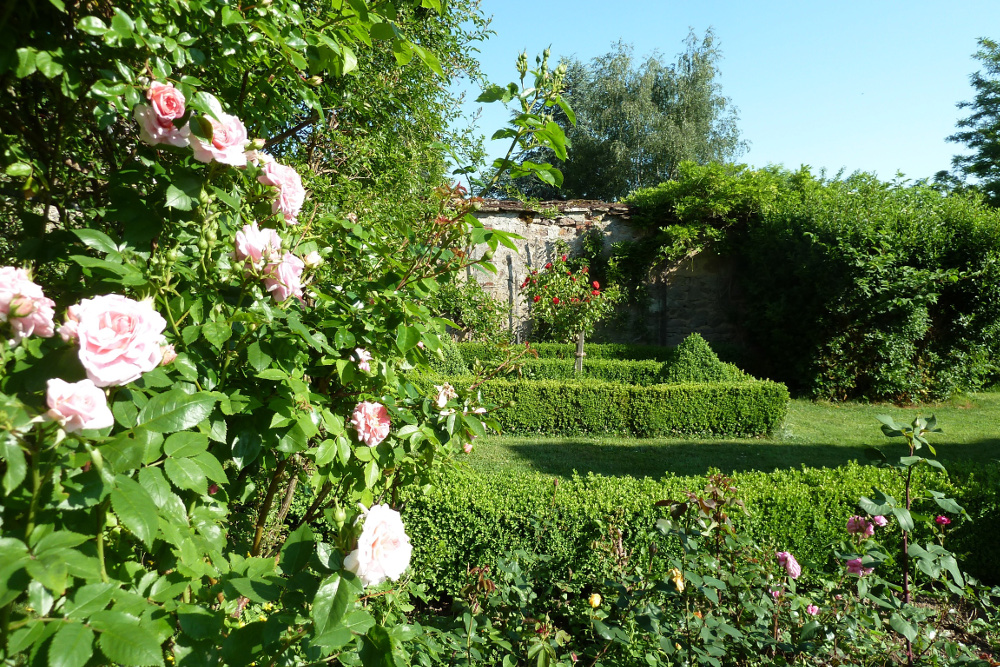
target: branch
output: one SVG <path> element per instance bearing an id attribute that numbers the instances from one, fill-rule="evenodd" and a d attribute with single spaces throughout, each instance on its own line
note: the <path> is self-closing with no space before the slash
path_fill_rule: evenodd
<path id="1" fill-rule="evenodd" d="M 313 111 L 309 116 L 299 123 L 291 128 L 265 141 L 265 148 L 275 145 L 296 134 L 303 129 L 319 120 L 319 112 Z"/>

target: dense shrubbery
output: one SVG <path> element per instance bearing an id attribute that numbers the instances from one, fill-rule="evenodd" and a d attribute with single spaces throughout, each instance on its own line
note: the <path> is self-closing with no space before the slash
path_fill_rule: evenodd
<path id="1" fill-rule="evenodd" d="M 662 346 L 608 343 L 587 343 L 585 349 L 587 361 L 596 359 L 669 361 L 674 358 L 674 348 Z M 533 342 L 530 347 L 537 353 L 539 359 L 574 359 L 576 345 L 559 343 Z M 458 347 L 466 361 L 470 363 L 475 359 L 490 361 L 498 357 L 497 353 L 486 345 L 478 343 L 459 343 Z"/>
<path id="2" fill-rule="evenodd" d="M 548 434 L 553 435 L 596 434 L 617 434 L 638 437 L 649 437 L 682 434 L 749 436 L 768 434 L 782 423 L 787 409 L 788 393 L 784 385 L 767 381 L 752 381 L 635 386 L 593 381 L 517 380 L 494 379 L 476 385 L 484 401 L 500 406 L 491 412 L 506 435 Z M 454 378 L 414 377 L 413 381 L 427 392 L 432 385 L 448 380 L 457 389 L 469 388 L 473 380 L 460 377 Z"/>

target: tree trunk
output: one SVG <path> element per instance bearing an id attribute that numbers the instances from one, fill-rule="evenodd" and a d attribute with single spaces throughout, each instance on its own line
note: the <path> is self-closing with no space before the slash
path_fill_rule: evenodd
<path id="1" fill-rule="evenodd" d="M 584 332 L 580 331 L 577 338 L 576 356 L 575 365 L 575 374 L 582 374 L 583 364 L 583 358 L 585 357 L 584 346 Z"/>

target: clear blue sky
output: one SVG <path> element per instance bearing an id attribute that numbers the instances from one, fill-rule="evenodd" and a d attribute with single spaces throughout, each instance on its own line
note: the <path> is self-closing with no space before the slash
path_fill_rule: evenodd
<path id="1" fill-rule="evenodd" d="M 954 105 L 973 96 L 968 76 L 980 66 L 972 57 L 978 37 L 1000 38 L 1000 0 L 819 1 L 735 0 L 483 0 L 484 14 L 493 16 L 491 28 L 497 33 L 479 46 L 481 67 L 492 82 L 503 84 L 516 79 L 514 62 L 519 51 L 527 49 L 530 61 L 550 44 L 554 64 L 560 56 L 574 56 L 584 61 L 607 52 L 618 38 L 633 44 L 637 58 L 658 51 L 673 61 L 691 27 L 699 35 L 712 26 L 722 55 L 719 84 L 739 112 L 739 129 L 751 148 L 740 160 L 756 166 L 778 163 L 793 169 L 804 163 L 827 172 L 865 170 L 889 180 L 900 170 L 910 178 L 928 177 L 950 166 L 951 157 L 964 147 L 944 141 L 965 111 Z M 498 103 L 486 106 L 478 129 L 488 137 L 507 117 Z M 502 149 L 491 145 L 491 159 Z"/>

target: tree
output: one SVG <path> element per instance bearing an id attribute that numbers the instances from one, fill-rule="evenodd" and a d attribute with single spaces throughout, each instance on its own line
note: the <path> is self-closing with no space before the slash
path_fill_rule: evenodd
<path id="1" fill-rule="evenodd" d="M 948 141 L 965 144 L 973 153 L 966 155 L 955 155 L 952 161 L 953 168 L 965 176 L 975 178 L 988 201 L 995 206 L 1000 205 L 1000 44 L 988 38 L 979 38 L 979 49 L 974 57 L 982 63 L 983 69 L 972 74 L 970 80 L 977 93 L 973 100 L 957 103 L 959 108 L 973 110 L 969 116 L 956 122 L 962 130 L 948 137 Z M 944 177 L 939 173 L 939 181 Z"/>
<path id="2" fill-rule="evenodd" d="M 671 65 L 656 52 L 642 63 L 636 63 L 631 45 L 618 41 L 609 52 L 586 63 L 573 58 L 566 63 L 565 95 L 577 117 L 575 127 L 559 109 L 552 114 L 555 121 L 564 127 L 571 146 L 567 160 L 555 163 L 565 175 L 562 190 L 540 187 L 535 183 L 516 181 L 505 183 L 507 191 L 515 190 L 523 195 L 543 199 L 560 197 L 617 200 L 639 187 L 649 187 L 676 177 L 682 160 L 703 164 L 730 161 L 745 152 L 746 144 L 740 140 L 736 110 L 722 93 L 716 79 L 721 52 L 715 45 L 714 35 L 710 29 L 700 41 L 692 31 L 685 41 L 685 49 Z M 539 158 L 550 159 L 551 154 L 539 149 Z"/>

